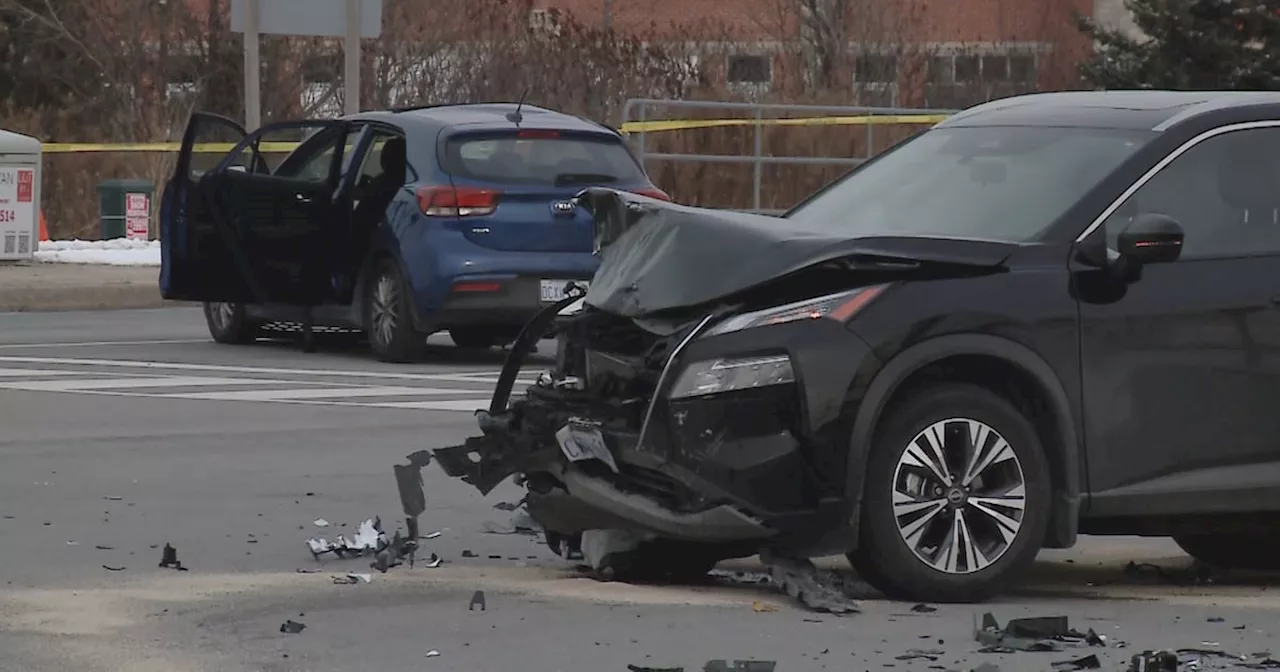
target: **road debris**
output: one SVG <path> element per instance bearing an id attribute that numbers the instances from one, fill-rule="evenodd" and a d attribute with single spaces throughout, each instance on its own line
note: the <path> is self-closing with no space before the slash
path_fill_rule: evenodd
<path id="1" fill-rule="evenodd" d="M 307 540 L 307 544 L 313 555 L 318 559 L 320 555 L 331 553 L 340 558 L 351 557 L 357 557 L 378 551 L 379 538 L 382 534 L 380 518 L 375 517 L 362 522 L 353 537 L 349 539 L 340 533 L 332 543 L 326 537 L 314 537 Z"/>
<path id="2" fill-rule="evenodd" d="M 422 539 L 427 540 L 438 538 L 442 535 L 442 531 L 434 531 L 422 537 Z"/>
<path id="3" fill-rule="evenodd" d="M 103 564 L 102 566 L 105 570 L 115 572 L 123 571 L 127 568 L 124 566 L 115 567 Z"/>
<path id="4" fill-rule="evenodd" d="M 118 496 L 104 496 L 103 499 L 109 501 L 122 501 L 124 497 Z"/>
<path id="5" fill-rule="evenodd" d="M 343 576 L 331 576 L 332 583 L 336 585 L 352 585 L 359 583 L 359 579 L 351 575 L 347 575 Z"/>
<path id="6" fill-rule="evenodd" d="M 736 660 L 731 664 L 724 660 L 711 660 L 706 663 L 704 667 L 704 672 L 773 672 L 776 668 L 776 661 L 740 660 Z"/>
<path id="7" fill-rule="evenodd" d="M 1177 654 L 1171 651 L 1156 651 L 1148 650 L 1132 656 L 1128 672 L 1177 672 L 1179 660 Z"/>
<path id="8" fill-rule="evenodd" d="M 537 524 L 527 512 L 522 510 L 516 512 L 507 523 L 492 521 L 485 521 L 482 525 L 482 531 L 486 533 L 503 535 L 520 534 L 535 536 L 542 532 L 541 526 Z"/>
<path id="9" fill-rule="evenodd" d="M 322 518 L 314 520 L 313 523 L 316 527 L 327 527 L 330 525 L 328 521 Z"/>
<path id="10" fill-rule="evenodd" d="M 627 664 L 627 669 L 631 672 L 685 672 L 683 667 L 664 668 L 640 666 L 631 664 Z"/>
<path id="11" fill-rule="evenodd" d="M 778 611 L 778 607 L 761 601 L 753 601 L 752 606 L 753 610 L 757 613 L 769 613 Z"/>
<path id="12" fill-rule="evenodd" d="M 72 540 L 70 540 L 66 542 L 67 547 L 68 546 L 78 546 L 79 542 Z"/>
<path id="13" fill-rule="evenodd" d="M 306 574 L 319 573 L 322 571 L 320 568 L 298 568 L 295 570 L 297 574 L 298 573 Z"/>
<path id="14" fill-rule="evenodd" d="M 945 652 L 938 650 L 909 649 L 906 653 L 896 656 L 895 659 L 903 661 L 919 659 L 925 659 L 932 662 L 937 661 L 940 656 L 944 655 Z"/>
<path id="15" fill-rule="evenodd" d="M 480 557 L 469 549 L 464 549 L 461 553 L 461 557 L 466 558 L 475 558 Z"/>
<path id="16" fill-rule="evenodd" d="M 937 608 L 926 604 L 920 603 L 922 604 L 917 604 L 912 607 L 910 611 L 917 613 L 933 613 L 937 611 Z"/>
<path id="17" fill-rule="evenodd" d="M 177 558 L 176 552 L 176 548 L 166 543 L 162 551 L 162 558 L 158 566 L 164 568 L 174 569 L 180 571 L 188 571 L 188 568 L 184 567 Z"/>
<path id="18" fill-rule="evenodd" d="M 476 606 L 479 606 L 481 611 L 487 611 L 485 593 L 481 590 L 476 590 L 471 599 L 469 606 L 469 611 L 474 610 Z"/>
<path id="19" fill-rule="evenodd" d="M 496 503 L 492 508 L 509 512 L 513 512 L 523 504 L 523 501 L 514 503 L 505 501 Z"/>
<path id="20" fill-rule="evenodd" d="M 813 611 L 835 614 L 857 613 L 859 609 L 856 603 L 843 592 L 843 582 L 839 576 L 832 572 L 820 571 L 807 559 L 792 559 L 773 557 L 768 553 L 762 553 L 761 558 L 768 566 L 771 583 L 779 588 L 786 594 Z"/>
<path id="21" fill-rule="evenodd" d="M 95 550 L 109 551 L 114 550 L 114 546 L 102 545 L 95 545 Z"/>
<path id="22" fill-rule="evenodd" d="M 433 649 L 426 652 L 425 657 L 431 658 L 432 657 L 438 657 L 441 655 L 439 651 Z"/>
<path id="23" fill-rule="evenodd" d="M 280 627 L 280 633 L 297 634 L 303 631 L 307 626 L 303 623 L 291 620 L 286 620 Z"/>
<path id="24" fill-rule="evenodd" d="M 1173 585 L 1202 585 L 1215 583 L 1215 568 L 1195 560 L 1189 567 L 1181 568 L 1166 568 L 1154 564 L 1129 562 L 1122 571 L 1123 575 L 1130 578 L 1165 583 Z"/>

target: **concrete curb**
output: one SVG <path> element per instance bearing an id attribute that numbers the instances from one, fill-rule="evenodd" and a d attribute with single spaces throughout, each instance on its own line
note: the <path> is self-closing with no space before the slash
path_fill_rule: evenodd
<path id="1" fill-rule="evenodd" d="M 0 312 L 99 310 L 173 307 L 191 305 L 184 302 L 167 301 L 161 298 L 158 285 L 158 267 L 140 267 L 47 263 L 0 264 Z"/>

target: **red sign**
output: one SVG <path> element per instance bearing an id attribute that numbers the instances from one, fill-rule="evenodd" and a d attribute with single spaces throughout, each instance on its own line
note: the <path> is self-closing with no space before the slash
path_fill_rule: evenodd
<path id="1" fill-rule="evenodd" d="M 33 201 L 34 191 L 34 171 L 30 170 L 18 170 L 17 198 L 17 202 L 22 203 L 29 203 Z"/>

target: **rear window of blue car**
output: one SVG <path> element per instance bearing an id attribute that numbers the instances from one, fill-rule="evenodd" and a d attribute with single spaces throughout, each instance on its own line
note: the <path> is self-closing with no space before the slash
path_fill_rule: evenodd
<path id="1" fill-rule="evenodd" d="M 523 131 L 518 135 L 514 133 L 454 136 L 444 143 L 443 169 L 456 177 L 501 184 L 548 186 L 567 186 L 609 184 L 634 184 L 648 181 L 642 170 L 620 139 L 604 135 L 562 134 L 552 131 Z"/>

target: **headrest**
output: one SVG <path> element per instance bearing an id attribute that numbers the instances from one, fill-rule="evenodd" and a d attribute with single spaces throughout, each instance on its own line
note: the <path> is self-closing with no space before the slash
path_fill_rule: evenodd
<path id="1" fill-rule="evenodd" d="M 384 144 L 381 152 L 380 161 L 383 172 L 387 173 L 394 174 L 404 171 L 407 158 L 407 147 L 405 139 L 397 137 L 389 140 Z"/>

